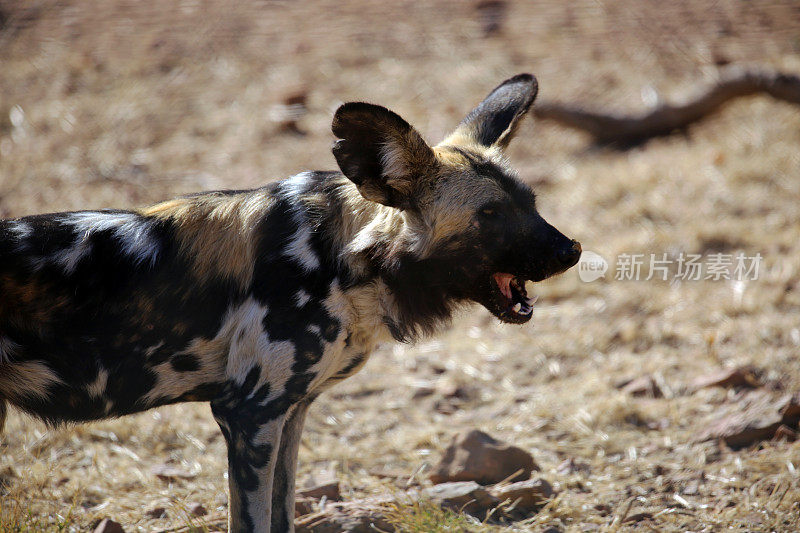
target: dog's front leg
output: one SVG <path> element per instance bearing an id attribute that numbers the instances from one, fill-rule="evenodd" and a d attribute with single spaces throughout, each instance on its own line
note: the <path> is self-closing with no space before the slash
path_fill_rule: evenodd
<path id="1" fill-rule="evenodd" d="M 228 451 L 229 510 L 229 533 L 270 533 L 273 477 L 280 444 L 281 434 L 286 418 L 285 413 L 264 422 L 259 421 L 259 413 L 253 413 L 248 409 L 231 403 L 219 404 L 212 403 L 212 412 L 225 438 Z"/>
<path id="2" fill-rule="evenodd" d="M 274 477 L 272 497 L 272 516 L 271 523 L 273 532 L 294 532 L 295 502 L 295 481 L 297 460 L 302 431 L 304 425 L 306 413 L 314 398 L 308 398 L 295 405 L 289 414 L 283 429 Z"/>

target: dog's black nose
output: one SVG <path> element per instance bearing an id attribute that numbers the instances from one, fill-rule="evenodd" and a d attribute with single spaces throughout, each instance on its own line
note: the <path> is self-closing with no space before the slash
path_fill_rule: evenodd
<path id="1" fill-rule="evenodd" d="M 572 239 L 570 247 L 560 250 L 557 255 L 559 261 L 565 268 L 569 268 L 577 263 L 580 257 L 582 250 L 580 243 Z"/>

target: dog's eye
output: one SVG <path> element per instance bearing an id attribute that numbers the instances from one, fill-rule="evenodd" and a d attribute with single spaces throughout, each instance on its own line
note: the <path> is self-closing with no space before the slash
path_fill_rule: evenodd
<path id="1" fill-rule="evenodd" d="M 504 219 L 504 211 L 501 205 L 488 204 L 478 209 L 475 215 L 478 221 L 482 221 L 487 224 L 496 224 L 500 222 Z"/>

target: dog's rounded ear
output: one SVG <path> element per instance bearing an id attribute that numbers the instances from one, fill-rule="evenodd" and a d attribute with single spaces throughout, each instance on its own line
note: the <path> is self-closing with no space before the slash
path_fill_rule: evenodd
<path id="1" fill-rule="evenodd" d="M 334 143 L 332 151 L 342 172 L 355 184 L 366 199 L 406 210 L 414 205 L 413 197 L 420 180 L 431 173 L 436 161 L 433 151 L 416 130 L 397 114 L 381 106 L 358 102 L 350 102 L 339 107 L 333 118 L 332 131 L 339 140 Z"/>
<path id="2" fill-rule="evenodd" d="M 513 137 L 520 122 L 530 108 L 538 93 L 538 84 L 536 78 L 531 74 L 523 73 L 506 80 L 497 87 L 463 119 L 457 128 L 442 144 L 466 144 L 475 143 L 487 147 L 496 146 L 504 149 Z"/>

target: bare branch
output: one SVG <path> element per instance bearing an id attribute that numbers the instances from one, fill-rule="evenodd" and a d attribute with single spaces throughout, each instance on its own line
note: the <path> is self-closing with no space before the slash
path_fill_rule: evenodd
<path id="1" fill-rule="evenodd" d="M 685 129 L 689 125 L 715 112 L 730 100 L 759 93 L 763 93 L 785 102 L 800 104 L 800 76 L 777 72 L 733 69 L 726 72 L 715 85 L 687 103 L 675 105 L 664 104 L 647 113 L 634 116 L 601 114 L 578 107 L 556 103 L 543 103 L 536 106 L 534 112 L 537 118 L 555 121 L 569 127 L 588 132 L 598 145 L 611 145 L 621 148 L 634 146 L 654 137 L 668 135 L 676 131 Z"/>

